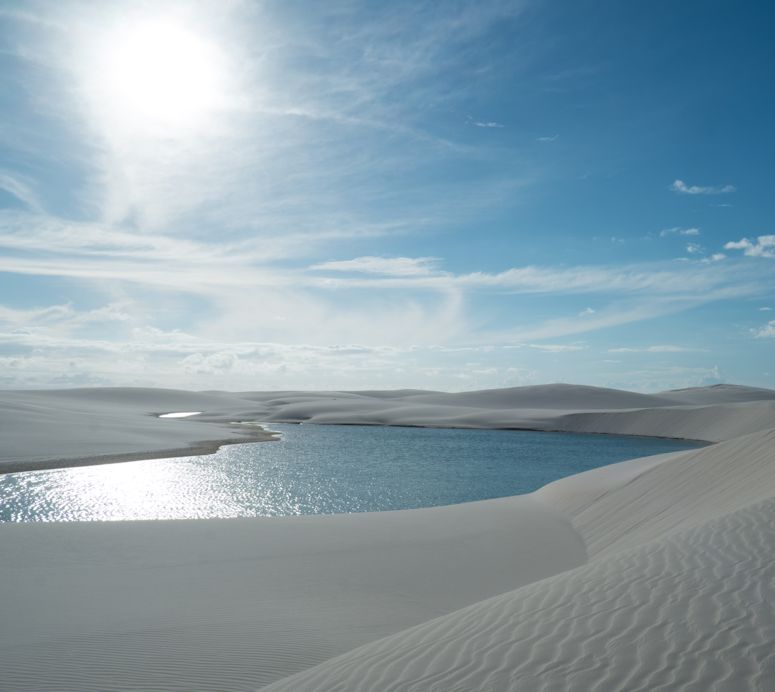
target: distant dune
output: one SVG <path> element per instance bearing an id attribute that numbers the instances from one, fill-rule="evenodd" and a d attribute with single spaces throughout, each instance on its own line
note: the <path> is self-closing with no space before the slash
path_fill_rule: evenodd
<path id="1" fill-rule="evenodd" d="M 775 458 L 775 391 L 726 385 L 645 395 L 566 384 L 455 394 L 432 392 L 267 392 L 231 393 L 119 388 L 0 393 L 1 468 L 20 468 L 192 450 L 212 451 L 218 444 L 259 439 L 255 427 L 233 424 L 238 420 L 530 428 L 696 438 L 718 442 L 708 447 L 624 462 L 559 480 L 529 495 L 445 507 L 368 514 L 224 520 L 0 525 L 0 691 L 191 690 L 266 690 L 294 692 L 495 692 L 517 690 L 775 690 Z M 159 419 L 159 413 L 202 411 L 189 419 Z"/>
<path id="2" fill-rule="evenodd" d="M 257 428 L 234 424 L 239 421 L 530 429 L 646 435 L 716 441 L 767 427 L 775 409 L 775 391 L 726 385 L 648 395 L 603 388 L 562 384 L 546 385 L 456 393 L 425 392 L 420 390 L 343 392 L 204 392 L 143 388 L 104 388 L 0 392 L 0 425 L 3 431 L 3 449 L 0 455 L 0 471 L 42 468 L 81 463 L 100 463 L 138 458 L 210 453 L 223 444 L 270 439 Z M 177 411 L 202 411 L 200 415 L 185 419 L 159 419 L 157 415 Z"/>
<path id="3" fill-rule="evenodd" d="M 762 401 L 773 401 L 773 390 L 735 385 L 721 384 L 711 386 L 665 391 L 656 396 L 679 403 L 693 405 L 700 405 Z"/>

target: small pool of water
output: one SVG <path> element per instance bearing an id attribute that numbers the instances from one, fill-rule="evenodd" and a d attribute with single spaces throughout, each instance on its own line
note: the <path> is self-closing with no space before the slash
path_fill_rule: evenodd
<path id="1" fill-rule="evenodd" d="M 203 412 L 199 411 L 195 411 L 193 412 L 173 412 L 161 414 L 157 417 L 162 418 L 184 418 L 199 415 Z"/>
<path id="2" fill-rule="evenodd" d="M 283 434 L 280 441 L 226 446 L 213 455 L 161 459 L 0 475 L 0 521 L 54 521 L 163 519 L 268 516 L 374 511 L 436 506 L 532 492 L 551 481 L 592 468 L 642 456 L 696 448 L 700 443 L 653 438 L 510 431 L 353 426 L 271 425 Z"/>

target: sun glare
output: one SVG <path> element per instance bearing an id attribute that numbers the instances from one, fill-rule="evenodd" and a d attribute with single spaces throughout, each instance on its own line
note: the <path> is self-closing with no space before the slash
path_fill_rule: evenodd
<path id="1" fill-rule="evenodd" d="M 211 42 L 181 26 L 162 21 L 156 21 L 123 27 L 105 41 L 101 50 L 102 55 L 99 63 L 98 97 L 105 100 L 102 105 L 113 121 L 133 130 L 148 131 L 174 136 L 201 125 L 218 104 L 222 93 L 223 73 L 219 52 Z"/>

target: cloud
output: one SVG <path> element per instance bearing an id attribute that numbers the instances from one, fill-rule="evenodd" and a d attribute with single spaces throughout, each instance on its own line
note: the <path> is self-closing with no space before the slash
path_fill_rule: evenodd
<path id="1" fill-rule="evenodd" d="M 704 248 L 700 244 L 696 243 L 688 243 L 686 246 L 686 251 L 691 254 L 701 254 L 704 252 Z"/>
<path id="2" fill-rule="evenodd" d="M 771 311 L 772 309 L 772 308 L 768 306 L 766 306 L 758 308 L 760 312 L 761 311 Z"/>
<path id="3" fill-rule="evenodd" d="M 19 175 L 0 170 L 0 189 L 11 195 L 33 212 L 41 212 L 42 208 L 40 200 L 37 194 L 34 190 L 34 186 L 33 182 Z"/>
<path id="4" fill-rule="evenodd" d="M 721 186 L 706 186 L 688 185 L 680 179 L 676 179 L 669 188 L 673 191 L 681 194 L 698 195 L 710 195 L 731 193 L 736 191 L 735 186 L 729 184 Z"/>
<path id="5" fill-rule="evenodd" d="M 586 345 L 574 344 L 528 344 L 529 347 L 535 349 L 551 353 L 556 353 L 573 352 L 587 349 Z"/>
<path id="6" fill-rule="evenodd" d="M 538 137 L 536 141 L 538 141 L 544 143 L 548 143 L 553 142 L 558 140 L 560 136 L 559 134 L 555 134 L 551 136 L 542 136 Z"/>
<path id="7" fill-rule="evenodd" d="M 349 272 L 384 275 L 400 277 L 427 276 L 437 273 L 438 258 L 428 257 L 413 258 L 405 257 L 390 258 L 373 256 L 362 256 L 350 260 L 330 261 L 312 265 L 310 269 L 318 271 L 326 271 Z"/>
<path id="8" fill-rule="evenodd" d="M 232 369 L 238 361 L 238 356 L 232 352 L 228 351 L 224 351 L 205 355 L 201 353 L 192 354 L 179 361 L 185 371 L 194 374 L 220 374 Z"/>
<path id="9" fill-rule="evenodd" d="M 727 242 L 724 246 L 725 249 L 734 250 L 743 250 L 744 255 L 754 257 L 775 258 L 775 235 L 762 235 L 752 241 L 747 238 L 743 238 L 738 241 L 733 241 Z"/>
<path id="10" fill-rule="evenodd" d="M 509 289 L 515 292 L 531 293 L 578 294 L 591 293 L 638 294 L 665 295 L 673 293 L 683 295 L 693 294 L 699 298 L 703 291 L 727 290 L 733 283 L 739 287 L 753 276 L 744 279 L 730 266 L 726 272 L 717 267 L 712 271 L 700 264 L 693 264 L 679 269 L 659 263 L 626 265 L 619 267 L 591 266 L 561 267 L 542 267 L 530 266 L 509 269 L 496 274 L 477 272 L 437 280 L 453 282 L 462 287 L 473 286 Z M 755 289 L 750 283 L 750 291 Z"/>
<path id="11" fill-rule="evenodd" d="M 582 317 L 596 314 L 596 310 L 590 307 L 587 307 L 579 313 L 579 316 Z"/>
<path id="12" fill-rule="evenodd" d="M 473 121 L 470 123 L 477 127 L 482 128 L 493 128 L 497 129 L 504 128 L 504 125 L 494 121 Z"/>
<path id="13" fill-rule="evenodd" d="M 0 222 L 6 221 L 0 242 L 12 251 L 0 257 L 0 270 L 19 274 L 84 280 L 97 294 L 114 285 L 127 298 L 139 300 L 140 308 L 120 308 L 141 326 L 157 313 L 166 300 L 186 301 L 195 308 L 173 309 L 178 321 L 169 325 L 216 341 L 309 341 L 311 333 L 319 344 L 352 343 L 405 345 L 410 334 L 415 343 L 444 343 L 451 346 L 509 342 L 536 343 L 675 313 L 716 300 L 767 294 L 774 287 L 772 273 L 754 265 L 741 272 L 735 261 L 710 265 L 692 262 L 681 266 L 658 262 L 613 266 L 520 266 L 497 272 L 452 273 L 441 269 L 439 258 L 365 256 L 313 265 L 312 269 L 276 262 L 272 244 L 260 237 L 233 242 L 121 231 L 105 225 L 76 223 L 30 214 L 0 215 Z M 596 311 L 570 317 L 513 312 L 519 296 L 594 295 Z M 474 309 L 490 295 L 499 295 L 493 309 Z M 258 304 L 262 309 L 260 322 L 244 319 Z M 105 297 L 105 304 L 122 302 L 122 298 Z M 112 331 L 121 321 L 111 320 Z M 22 319 L 14 327 L 26 328 Z"/>
<path id="14" fill-rule="evenodd" d="M 634 391 L 653 392 L 663 391 L 674 389 L 706 386 L 720 383 L 726 381 L 718 365 L 711 367 L 656 365 L 645 367 L 639 365 L 638 369 L 630 372 L 620 373 L 617 379 L 609 381 L 606 386 Z"/>
<path id="15" fill-rule="evenodd" d="M 0 246 L 22 251 L 0 256 L 0 270 L 21 274 L 135 282 L 141 284 L 174 288 L 196 294 L 208 295 L 219 289 L 238 290 L 260 287 L 272 288 L 293 287 L 297 290 L 387 288 L 445 292 L 451 290 L 505 290 L 512 293 L 578 294 L 593 293 L 677 295 L 711 299 L 723 292 L 726 296 L 759 293 L 769 283 L 767 273 L 760 275 L 749 270 L 741 274 L 732 264 L 723 272 L 717 268 L 712 272 L 697 265 L 676 268 L 674 264 L 648 263 L 617 266 L 531 266 L 515 267 L 499 272 L 475 272 L 456 274 L 439 270 L 437 257 L 388 257 L 370 256 L 313 264 L 308 270 L 274 267 L 271 242 L 267 248 L 261 238 L 229 243 L 189 240 L 159 235 L 136 235 L 95 226 L 27 216 L 17 218 L 0 233 Z M 322 277 L 320 271 L 343 275 Z"/>
<path id="16" fill-rule="evenodd" d="M 755 338 L 775 338 L 775 320 L 771 320 L 766 324 L 761 327 L 752 329 L 751 331 Z"/>
<path id="17" fill-rule="evenodd" d="M 612 348 L 608 349 L 608 352 L 613 353 L 671 353 L 698 352 L 707 351 L 707 349 L 690 347 L 686 347 L 674 345 L 652 345 L 654 346 L 642 347 L 628 347 Z"/>
<path id="18" fill-rule="evenodd" d="M 690 236 L 699 236 L 701 233 L 699 228 L 693 227 L 688 228 L 680 227 L 674 227 L 661 230 L 659 234 L 660 237 L 667 237 L 671 235 Z"/>
<path id="19" fill-rule="evenodd" d="M 22 326 L 25 333 L 29 333 L 28 330 L 54 326 L 63 327 L 70 331 L 89 324 L 130 321 L 132 317 L 128 310 L 128 302 L 113 302 L 102 307 L 84 311 L 78 311 L 69 303 L 48 306 L 43 308 L 23 309 L 14 309 L 0 304 L 0 324 L 9 327 L 15 327 Z"/>
<path id="20" fill-rule="evenodd" d="M 305 249 L 332 231 L 339 237 L 362 236 L 365 229 L 405 230 L 444 223 L 438 208 L 459 219 L 486 205 L 503 180 L 494 175 L 485 180 L 472 172 L 464 180 L 441 183 L 417 170 L 482 155 L 477 146 L 442 138 L 426 119 L 428 103 L 461 98 L 464 86 L 452 88 L 447 75 L 488 68 L 496 49 L 487 46 L 474 54 L 468 49 L 521 13 L 525 2 L 460 2 L 453 6 L 399 1 L 390 12 L 381 6 L 355 3 L 317 3 L 314 8 L 265 8 L 254 3 L 201 0 L 184 12 L 149 7 L 101 4 L 99 11 L 80 1 L 31 7 L 34 24 L 11 15 L 5 45 L 20 62 L 33 65 L 27 72 L 46 77 L 31 90 L 41 99 L 17 104 L 34 111 L 35 120 L 6 123 L 0 136 L 37 164 L 28 170 L 48 171 L 27 183 L 16 171 L 5 185 L 30 208 L 36 208 L 31 193 L 45 190 L 58 175 L 69 193 L 49 201 L 74 217 L 97 219 L 136 230 L 189 237 L 262 238 L 269 253 L 280 244 Z M 116 127 L 115 118 L 105 118 L 106 102 L 90 87 L 101 56 L 97 44 L 114 28 L 148 13 L 168 14 L 190 20 L 207 42 L 219 46 L 234 69 L 224 71 L 228 83 L 217 116 L 201 137 L 148 137 L 134 128 Z M 502 127 L 501 123 L 481 119 L 479 127 Z M 521 176 L 534 176 L 526 161 Z M 302 242 L 282 240 L 290 234 Z"/>

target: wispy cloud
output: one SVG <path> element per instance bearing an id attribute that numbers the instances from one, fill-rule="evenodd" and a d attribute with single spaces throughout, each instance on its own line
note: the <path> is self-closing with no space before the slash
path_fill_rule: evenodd
<path id="1" fill-rule="evenodd" d="M 761 327 L 752 329 L 751 331 L 755 338 L 775 338 L 775 320 L 771 320 L 766 324 Z"/>
<path id="2" fill-rule="evenodd" d="M 547 136 L 539 136 L 536 141 L 538 141 L 544 143 L 549 143 L 554 142 L 558 140 L 560 136 L 559 134 L 553 134 L 555 135 Z"/>
<path id="3" fill-rule="evenodd" d="M 20 310 L 0 305 L 0 324 L 12 327 L 22 326 L 26 328 L 33 328 L 38 326 L 65 325 L 69 331 L 90 323 L 112 321 L 124 322 L 130 320 L 132 316 L 126 311 L 127 303 L 112 303 L 96 309 L 85 311 L 77 311 L 70 302 L 43 308 Z"/>
<path id="4" fill-rule="evenodd" d="M 584 317 L 566 317 L 550 318 L 538 323 L 530 322 L 515 326 L 507 330 L 495 331 L 479 336 L 482 341 L 488 339 L 492 342 L 503 343 L 516 341 L 522 343 L 540 339 L 552 339 L 584 334 L 640 322 L 686 311 L 703 303 L 708 297 L 652 296 L 648 298 L 636 298 L 626 301 L 613 301 L 595 315 Z"/>
<path id="5" fill-rule="evenodd" d="M 0 189 L 11 195 L 33 212 L 42 212 L 42 206 L 38 195 L 34 188 L 34 184 L 30 179 L 24 178 L 20 175 L 0 170 Z"/>
<path id="6" fill-rule="evenodd" d="M 775 235 L 763 235 L 751 240 L 744 238 L 738 241 L 730 241 L 725 244 L 724 248 L 730 250 L 743 250 L 744 255 L 754 257 L 758 257 L 775 258 Z"/>
<path id="7" fill-rule="evenodd" d="M 473 119 L 469 117 L 466 122 L 470 125 L 480 128 L 493 129 L 499 129 L 504 128 L 504 125 L 498 122 L 494 121 L 482 121 Z"/>
<path id="8" fill-rule="evenodd" d="M 557 353 L 574 352 L 584 350 L 588 347 L 581 344 L 528 344 L 529 347 L 535 349 L 551 353 Z"/>
<path id="9" fill-rule="evenodd" d="M 68 122 L 67 152 L 79 164 L 71 200 L 82 203 L 73 216 L 124 226 L 125 230 L 194 236 L 217 232 L 221 239 L 263 236 L 268 247 L 287 234 L 311 237 L 335 228 L 339 237 L 357 237 L 366 229 L 439 224 L 444 222 L 435 202 L 440 190 L 429 190 L 429 175 L 416 175 L 418 155 L 424 167 L 443 166 L 452 159 L 480 156 L 475 147 L 442 138 L 419 114 L 432 104 L 464 96 L 453 94 L 439 75 L 457 66 L 472 69 L 471 61 L 488 62 L 486 50 L 479 57 L 467 49 L 499 24 L 521 14 L 523 2 L 462 2 L 450 7 L 404 2 L 398 12 L 348 3 L 323 4 L 301 19 L 296 9 L 204 0 L 187 9 L 101 5 L 99 11 L 83 1 L 56 3 L 43 12 L 7 13 L 19 37 L 17 59 L 41 66 L 53 89 L 66 84 L 68 93 L 34 104 L 46 125 Z M 208 42 L 219 47 L 228 66 L 217 113 L 202 137 L 152 137 L 115 123 L 105 112 L 104 102 L 90 77 L 101 57 L 97 38 L 138 16 L 153 17 L 167 13 L 189 20 Z M 448 213 L 458 216 L 488 203 L 486 187 L 501 181 L 473 180 L 473 175 L 444 197 L 455 200 Z M 35 147 L 40 169 L 66 153 L 64 147 L 45 147 L 9 124 L 4 133 L 13 147 Z M 15 173 L 1 184 L 31 209 L 37 209 L 35 181 L 24 181 Z M 477 119 L 480 126 L 499 127 L 501 123 Z M 45 17 L 46 21 L 29 21 L 25 15 Z M 390 187 L 378 182 L 390 175 Z"/>
<path id="10" fill-rule="evenodd" d="M 696 352 L 708 351 L 703 348 L 688 347 L 673 345 L 654 345 L 646 347 L 630 347 L 610 348 L 607 352 L 614 353 L 673 353 Z"/>
<path id="11" fill-rule="evenodd" d="M 676 179 L 669 188 L 674 192 L 692 195 L 711 195 L 731 193 L 736 192 L 736 186 L 729 184 L 718 186 L 708 186 L 688 185 L 682 180 Z"/>
<path id="12" fill-rule="evenodd" d="M 418 258 L 400 257 L 391 258 L 372 256 L 364 256 L 348 260 L 330 261 L 311 265 L 310 270 L 323 271 L 348 272 L 384 275 L 397 277 L 426 276 L 438 273 L 439 258 L 423 257 Z"/>
<path id="13" fill-rule="evenodd" d="M 731 264 L 724 269 L 692 263 L 680 268 L 668 263 L 649 263 L 620 266 L 579 266 L 567 267 L 533 266 L 514 267 L 498 272 L 474 272 L 455 274 L 441 269 L 440 259 L 429 257 L 392 257 L 366 256 L 313 264 L 310 270 L 276 267 L 276 260 L 282 257 L 282 238 L 277 238 L 281 253 L 263 238 L 214 242 L 161 235 L 129 233 L 98 224 L 77 224 L 53 218 L 13 213 L 0 214 L 4 230 L 0 235 L 0 246 L 14 251 L 0 257 L 0 270 L 31 275 L 131 281 L 148 285 L 165 286 L 202 294 L 218 288 L 227 289 L 294 286 L 297 290 L 380 288 L 438 291 L 470 291 L 493 290 L 519 294 L 589 294 L 687 296 L 710 299 L 718 295 L 749 295 L 766 290 L 771 283 L 765 273 L 748 270 L 742 274 Z M 772 236 L 763 236 L 760 245 L 766 247 Z M 314 241 L 293 238 L 293 243 Z"/>
<path id="14" fill-rule="evenodd" d="M 659 234 L 662 237 L 667 237 L 672 235 L 687 236 L 698 236 L 702 233 L 699 228 L 693 227 L 686 228 L 682 227 L 674 227 L 661 230 Z"/>

